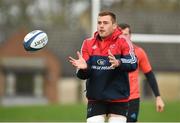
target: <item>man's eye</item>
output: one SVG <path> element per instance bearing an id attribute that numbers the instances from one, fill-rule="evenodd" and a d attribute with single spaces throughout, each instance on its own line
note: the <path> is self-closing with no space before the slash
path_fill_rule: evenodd
<path id="1" fill-rule="evenodd" d="M 103 22 L 104 24 L 108 24 L 108 22 Z"/>

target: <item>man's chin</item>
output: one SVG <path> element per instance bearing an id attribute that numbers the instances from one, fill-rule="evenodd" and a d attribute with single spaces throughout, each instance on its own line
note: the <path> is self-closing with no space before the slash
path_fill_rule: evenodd
<path id="1" fill-rule="evenodd" d="M 102 34 L 98 35 L 102 38 L 105 38 L 106 36 Z"/>

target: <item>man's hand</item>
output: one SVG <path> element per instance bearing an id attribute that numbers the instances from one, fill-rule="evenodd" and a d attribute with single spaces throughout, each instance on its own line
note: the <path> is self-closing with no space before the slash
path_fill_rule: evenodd
<path id="1" fill-rule="evenodd" d="M 158 112 L 162 112 L 164 109 L 164 103 L 161 97 L 159 96 L 157 96 L 156 99 L 156 111 Z"/>
<path id="2" fill-rule="evenodd" d="M 72 65 L 78 69 L 87 69 L 87 64 L 83 57 L 82 56 L 78 50 L 77 53 L 78 59 L 75 59 L 70 56 L 69 57 L 69 61 Z"/>
<path id="3" fill-rule="evenodd" d="M 110 68 L 115 68 L 119 66 L 120 66 L 120 64 L 121 62 L 115 58 L 115 56 L 110 52 L 112 51 L 108 50 L 108 55 L 109 61 L 111 64 Z"/>

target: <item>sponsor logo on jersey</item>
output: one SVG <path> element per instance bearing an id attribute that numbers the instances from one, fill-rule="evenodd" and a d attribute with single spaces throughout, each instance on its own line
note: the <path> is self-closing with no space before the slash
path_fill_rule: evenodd
<path id="1" fill-rule="evenodd" d="M 110 49 L 114 49 L 116 45 L 114 44 L 113 44 L 109 46 Z"/>
<path id="2" fill-rule="evenodd" d="M 93 44 L 92 49 L 96 49 L 97 47 L 98 46 L 94 45 Z"/>
<path id="3" fill-rule="evenodd" d="M 98 61 L 97 59 L 97 64 L 103 66 L 101 65 L 105 65 L 106 61 L 103 59 L 99 59 Z"/>

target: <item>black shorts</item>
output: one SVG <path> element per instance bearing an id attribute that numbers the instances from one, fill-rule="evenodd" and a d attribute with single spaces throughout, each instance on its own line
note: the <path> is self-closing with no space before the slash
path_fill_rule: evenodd
<path id="1" fill-rule="evenodd" d="M 96 101 L 90 101 L 88 102 L 87 111 L 87 118 L 98 115 L 101 115 L 106 114 L 104 115 L 113 114 L 122 115 L 127 117 L 128 111 L 128 102 L 112 102 Z"/>
<path id="2" fill-rule="evenodd" d="M 127 122 L 137 122 L 139 110 L 140 100 L 138 97 L 137 99 L 133 99 L 129 101 L 129 105 L 128 112 Z"/>

